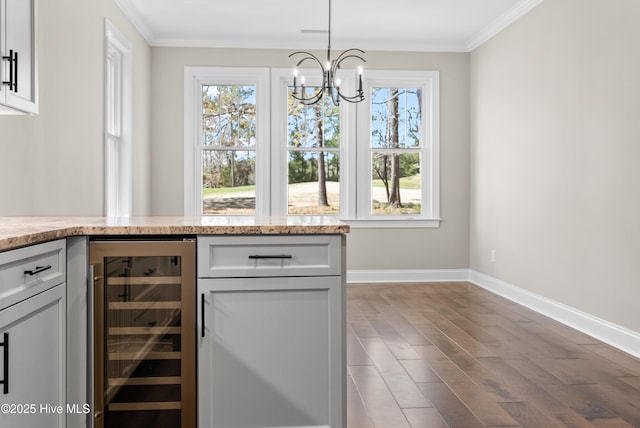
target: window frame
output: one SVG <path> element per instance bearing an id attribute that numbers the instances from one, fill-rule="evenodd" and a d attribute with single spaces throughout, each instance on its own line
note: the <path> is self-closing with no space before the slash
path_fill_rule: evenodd
<path id="1" fill-rule="evenodd" d="M 366 101 L 356 104 L 342 102 L 340 106 L 341 123 L 340 164 L 340 214 L 336 217 L 356 228 L 407 228 L 422 227 L 437 228 L 440 224 L 440 123 L 439 70 L 367 70 L 362 77 Z M 288 186 L 287 105 L 288 87 L 293 84 L 293 74 L 290 68 L 186 66 L 184 70 L 184 216 L 207 216 L 202 213 L 202 85 L 256 85 L 256 216 L 305 217 L 301 215 L 288 214 Z M 423 146 L 420 151 L 422 162 L 421 171 L 423 212 L 419 215 L 375 216 L 370 214 L 371 198 L 371 152 L 370 116 L 371 112 L 369 96 L 372 87 L 423 87 Z M 353 93 L 357 76 L 356 70 L 341 70 L 341 87 L 347 93 Z M 318 70 L 308 69 L 307 86 L 319 85 L 321 76 L 312 77 Z"/>
<path id="2" fill-rule="evenodd" d="M 440 142 L 439 127 L 439 71 L 429 70 L 367 70 L 363 77 L 363 87 L 365 94 L 365 101 L 359 104 L 357 110 L 357 175 L 358 191 L 356 195 L 357 212 L 354 218 L 343 219 L 354 227 L 439 227 L 440 220 L 439 185 L 440 168 L 439 146 Z M 371 112 L 370 95 L 372 87 L 422 87 L 423 94 L 422 122 L 423 144 L 421 148 L 421 183 L 423 212 L 418 215 L 398 215 L 380 216 L 371 214 L 371 155 L 377 150 L 371 147 Z"/>
<path id="3" fill-rule="evenodd" d="M 202 114 L 202 85 L 243 85 L 256 87 L 256 144 L 255 148 L 256 164 L 256 189 L 255 216 L 268 216 L 270 212 L 270 115 L 269 111 L 270 89 L 269 81 L 270 77 L 270 72 L 268 68 L 190 66 L 184 68 L 184 93 L 185 97 L 184 120 L 184 215 L 191 217 L 207 216 L 202 213 L 202 146 L 203 137 Z M 246 217 L 246 215 L 233 215 L 239 217 Z"/>
<path id="4" fill-rule="evenodd" d="M 104 149 L 105 156 L 104 171 L 104 212 L 106 217 L 131 217 L 133 201 L 132 164 L 132 49 L 131 44 L 126 38 L 109 20 L 105 20 L 104 53 Z"/>
<path id="5" fill-rule="evenodd" d="M 302 216 L 294 214 L 288 214 L 288 137 L 287 120 L 288 116 L 287 107 L 288 87 L 293 85 L 293 76 L 291 68 L 273 68 L 272 73 L 272 102 L 271 106 L 272 124 L 272 196 L 272 215 L 279 216 Z M 355 215 L 355 205 L 350 195 L 356 190 L 352 187 L 355 182 L 355 166 L 351 160 L 350 154 L 354 153 L 355 129 L 353 122 L 355 118 L 355 105 L 342 101 L 340 107 L 340 214 L 327 216 L 341 219 Z M 340 70 L 341 88 L 347 93 L 351 93 L 355 85 L 356 74 L 355 70 Z M 306 86 L 319 86 L 322 82 L 322 76 L 318 76 L 318 69 L 300 69 L 299 73 L 306 76 Z"/>

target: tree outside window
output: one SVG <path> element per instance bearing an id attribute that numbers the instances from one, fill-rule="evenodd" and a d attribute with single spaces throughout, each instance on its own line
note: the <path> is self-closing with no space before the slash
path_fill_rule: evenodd
<path id="1" fill-rule="evenodd" d="M 256 86 L 234 85 L 202 85 L 202 137 L 202 215 L 218 214 L 255 214 L 256 190 Z"/>
<path id="2" fill-rule="evenodd" d="M 288 95 L 287 108 L 287 141 L 288 161 L 287 210 L 288 214 L 336 215 L 340 213 L 340 109 L 325 97 L 319 102 L 309 106 L 301 104 Z M 318 89 L 314 87 L 304 87 L 310 96 Z M 289 94 L 294 90 L 289 87 Z"/>
<path id="3" fill-rule="evenodd" d="M 412 215 L 421 214 L 422 198 L 421 162 L 422 136 L 422 88 L 374 87 L 371 90 L 371 172 L 371 215 Z"/>

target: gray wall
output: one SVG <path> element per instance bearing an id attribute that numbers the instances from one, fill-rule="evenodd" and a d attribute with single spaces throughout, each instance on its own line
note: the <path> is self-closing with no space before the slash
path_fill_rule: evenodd
<path id="1" fill-rule="evenodd" d="M 146 215 L 149 211 L 149 82 L 150 48 L 111 0 L 67 0 L 63 1 L 39 0 L 38 4 L 39 100 L 39 115 L 14 117 L 0 116 L 0 216 L 17 215 L 103 215 L 103 186 L 103 58 L 104 20 L 105 16 L 132 42 L 134 53 L 133 107 L 134 213 Z"/>
<path id="2" fill-rule="evenodd" d="M 468 268 L 469 230 L 469 54 L 367 52 L 367 68 L 440 70 L 441 92 L 441 213 L 443 220 L 439 229 L 354 229 L 348 236 L 348 269 L 397 269 Z M 152 144 L 151 159 L 151 212 L 155 215 L 183 215 L 183 115 L 184 95 L 183 86 L 184 66 L 202 65 L 288 67 L 292 65 L 287 57 L 290 52 L 282 50 L 243 50 L 171 48 L 152 48 L 151 61 Z"/>
<path id="3" fill-rule="evenodd" d="M 554 0 L 545 2 L 471 54 L 471 238 L 470 267 L 556 301 L 635 331 L 640 331 L 640 291 L 637 268 L 640 257 L 640 108 L 640 57 L 638 49 L 640 42 L 640 3 L 636 0 Z M 496 262 L 490 260 L 491 249 L 496 251 Z"/>

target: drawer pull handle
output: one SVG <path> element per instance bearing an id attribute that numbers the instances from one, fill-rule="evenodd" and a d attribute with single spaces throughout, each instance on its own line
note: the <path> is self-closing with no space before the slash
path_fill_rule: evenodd
<path id="1" fill-rule="evenodd" d="M 249 255 L 248 258 L 251 259 L 291 259 L 294 257 L 291 255 L 287 255 L 284 254 L 280 255 Z"/>
<path id="2" fill-rule="evenodd" d="M 48 265 L 44 266 L 37 266 L 35 269 L 31 270 L 25 270 L 24 273 L 26 275 L 31 275 L 31 276 L 42 272 L 48 270 L 52 268 L 52 266 L 51 265 Z"/>
<path id="3" fill-rule="evenodd" d="M 0 343 L 0 347 L 4 348 L 3 356 L 4 360 L 3 365 L 4 378 L 0 382 L 0 384 L 3 384 L 3 394 L 9 394 L 9 333 L 5 332 L 3 336 L 4 342 Z"/>

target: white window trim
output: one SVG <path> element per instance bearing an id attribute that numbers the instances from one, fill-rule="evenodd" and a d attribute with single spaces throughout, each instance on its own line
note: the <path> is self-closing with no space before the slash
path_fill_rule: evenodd
<path id="1" fill-rule="evenodd" d="M 279 216 L 288 216 L 288 182 L 287 173 L 288 169 L 287 124 L 287 105 L 288 87 L 293 84 L 293 77 L 291 69 L 276 68 L 272 70 L 272 140 L 271 152 L 272 156 L 272 178 L 273 190 L 271 194 L 272 200 L 272 215 Z M 355 199 L 349 195 L 355 195 L 355 155 L 355 129 L 350 118 L 355 118 L 355 105 L 344 101 L 340 104 L 340 206 L 341 212 L 340 216 L 327 216 L 331 217 L 353 217 L 355 213 Z M 356 72 L 351 70 L 340 70 L 341 90 L 348 94 L 352 93 L 355 86 Z M 313 76 L 318 73 L 318 69 L 300 69 L 300 74 L 306 76 L 306 86 L 321 86 L 321 76 Z"/>
<path id="2" fill-rule="evenodd" d="M 184 67 L 184 216 L 202 217 L 202 201 L 201 190 L 202 163 L 201 144 L 202 138 L 201 89 L 203 84 L 240 84 L 255 85 L 257 90 L 256 131 L 256 216 L 287 216 L 287 161 L 287 87 L 293 83 L 292 70 L 279 68 Z M 370 160 L 370 108 L 366 101 L 358 104 L 344 102 L 341 107 L 340 189 L 341 207 L 340 219 L 354 228 L 436 228 L 440 226 L 440 156 L 439 71 L 367 70 L 363 79 L 365 94 L 370 93 L 371 86 L 389 86 L 422 87 L 430 103 L 423 112 L 423 127 L 425 146 L 423 152 L 423 172 L 426 185 L 422 186 L 422 199 L 427 206 L 426 212 L 416 216 L 371 216 L 369 212 L 371 170 Z M 355 86 L 356 74 L 354 70 L 341 70 L 342 89 L 350 94 Z M 307 77 L 307 85 L 319 85 L 319 78 Z M 317 70 L 309 70 L 310 77 Z"/>
<path id="3" fill-rule="evenodd" d="M 440 222 L 439 147 L 440 134 L 439 129 L 439 71 L 367 70 L 363 79 L 365 94 L 370 94 L 372 87 L 398 86 L 411 87 L 422 87 L 430 103 L 423 111 L 423 142 L 424 140 L 422 174 L 423 174 L 422 201 L 428 204 L 427 210 L 420 215 L 412 216 L 374 216 L 370 214 L 371 182 L 371 166 L 370 155 L 372 150 L 370 146 L 370 105 L 367 100 L 359 104 L 357 110 L 358 117 L 357 122 L 357 148 L 358 152 L 357 161 L 357 180 L 359 184 L 357 195 L 357 212 L 355 217 L 343 219 L 352 226 L 358 228 L 377 227 L 439 227 Z"/>
<path id="4" fill-rule="evenodd" d="M 107 20 L 105 20 L 104 71 L 104 135 L 105 156 L 104 175 L 104 208 L 106 217 L 130 217 L 132 213 L 132 114 L 132 50 L 130 42 Z M 109 92 L 110 85 L 107 79 L 110 53 L 115 52 L 121 59 L 115 70 L 116 78 L 119 82 L 113 95 L 117 100 L 113 110 L 108 108 Z M 108 125 L 114 118 L 120 122 L 120 135 L 113 135 L 109 133 Z"/>
<path id="5" fill-rule="evenodd" d="M 202 217 L 202 128 L 202 85 L 256 85 L 256 217 L 268 216 L 271 208 L 269 203 L 270 179 L 269 173 L 270 153 L 269 141 L 270 131 L 270 119 L 269 110 L 270 90 L 269 79 L 270 73 L 268 68 L 206 67 L 184 67 L 184 95 L 185 99 L 184 112 L 184 215 L 190 217 Z"/>

